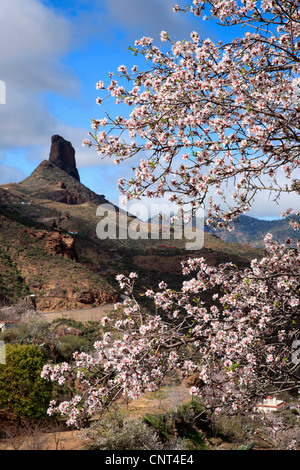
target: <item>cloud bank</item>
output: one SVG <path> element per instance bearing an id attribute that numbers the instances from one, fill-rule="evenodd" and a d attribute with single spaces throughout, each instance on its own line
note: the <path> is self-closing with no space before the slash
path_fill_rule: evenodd
<path id="1" fill-rule="evenodd" d="M 52 114 L 46 101 L 46 92 L 71 96 L 77 92 L 78 82 L 75 75 L 63 65 L 62 58 L 68 53 L 71 39 L 71 29 L 69 24 L 63 17 L 59 16 L 36 0 L 0 0 L 0 41 L 1 45 L 0 60 L 0 79 L 5 83 L 6 93 L 5 104 L 0 104 L 0 159 L 4 157 L 4 153 L 8 150 L 16 148 L 32 149 L 33 146 L 47 145 L 53 129 L 59 127 L 59 122 Z M 1 182 L 4 177 L 4 169 L 2 165 L 1 172 Z"/>

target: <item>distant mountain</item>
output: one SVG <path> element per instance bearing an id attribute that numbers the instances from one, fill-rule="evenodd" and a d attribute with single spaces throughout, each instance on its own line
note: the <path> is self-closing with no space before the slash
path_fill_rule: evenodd
<path id="1" fill-rule="evenodd" d="M 289 223 L 289 219 L 263 220 L 244 215 L 241 215 L 238 221 L 233 224 L 234 230 L 230 232 L 226 229 L 219 229 L 221 228 L 214 229 L 207 226 L 206 225 L 205 230 L 207 233 L 214 234 L 223 240 L 230 243 L 248 244 L 254 247 L 259 247 L 264 246 L 264 238 L 267 233 L 271 233 L 275 241 L 279 243 L 284 243 L 288 237 L 295 243 L 299 235 L 292 228 Z"/>
<path id="2" fill-rule="evenodd" d="M 74 150 L 70 143 L 59 136 L 53 136 L 50 157 L 52 161 L 43 160 L 29 177 L 18 183 L 0 185 L 0 302 L 9 302 L 33 292 L 37 299 L 37 305 L 40 310 L 75 308 L 114 302 L 118 299 L 116 285 L 100 272 L 105 272 L 111 256 L 109 243 L 102 246 L 98 242 L 95 228 L 99 220 L 96 216 L 96 210 L 99 205 L 110 202 L 102 195 L 98 195 L 81 183 L 77 171 Z M 56 144 L 56 161 L 53 143 Z"/>
<path id="3" fill-rule="evenodd" d="M 244 215 L 241 215 L 238 221 L 233 223 L 234 229 L 233 231 L 229 231 L 225 228 L 212 228 L 206 225 L 204 228 L 205 232 L 211 235 L 219 238 L 229 243 L 246 244 L 253 247 L 264 247 L 264 238 L 267 233 L 272 233 L 274 240 L 279 243 L 284 243 L 287 238 L 289 238 L 295 243 L 297 240 L 297 232 L 290 226 L 289 222 L 290 218 L 284 219 L 279 219 L 267 221 Z M 157 215 L 151 218 L 148 222 L 163 227 L 170 224 L 169 217 L 161 217 Z M 196 225 L 194 220 L 192 225 Z"/>

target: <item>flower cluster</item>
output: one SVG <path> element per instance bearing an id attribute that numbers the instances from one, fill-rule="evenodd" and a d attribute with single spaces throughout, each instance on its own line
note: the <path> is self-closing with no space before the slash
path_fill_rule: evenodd
<path id="1" fill-rule="evenodd" d="M 219 42 L 215 44 L 209 39 L 202 39 L 193 31 L 189 40 L 172 42 L 166 30 L 161 32 L 161 41 L 170 43 L 170 50 L 165 52 L 153 44 L 153 38 L 144 37 L 135 42 L 134 53 L 143 55 L 150 64 L 148 70 L 129 73 L 124 65 L 119 67 L 120 75 L 133 85 L 131 89 L 125 89 L 110 73 L 110 82 L 106 87 L 99 81 L 96 88 L 108 91 L 110 96 L 131 108 L 128 117 L 111 118 L 105 124 L 105 130 L 92 132 L 90 140 L 85 139 L 85 145 L 96 145 L 100 156 L 113 156 L 116 164 L 143 151 L 150 157 L 140 160 L 131 179 L 122 179 L 120 189 L 129 199 L 145 194 L 155 197 L 163 197 L 167 191 L 172 193 L 172 201 L 181 206 L 192 203 L 194 207 L 203 204 L 211 187 L 222 200 L 222 207 L 211 199 L 208 209 L 207 223 L 212 225 L 217 221 L 227 225 L 240 214 L 249 210 L 257 193 L 264 190 L 273 193 L 275 198 L 282 192 L 299 192 L 299 180 L 296 176 L 299 165 L 299 48 L 300 20 L 296 3 L 291 0 L 287 0 L 284 6 L 278 6 L 277 2 L 264 0 L 260 7 L 255 0 L 231 1 L 220 0 L 213 3 L 211 14 L 226 24 L 255 22 L 255 28 L 245 33 L 243 37 L 226 44 Z M 200 14 L 208 1 L 194 1 L 190 11 Z M 225 190 L 229 182 L 232 189 L 233 207 Z M 176 5 L 174 10 L 179 11 L 180 7 Z M 184 161 L 178 164 L 178 157 Z M 283 181 L 281 171 L 285 173 Z M 95 119 L 92 124 L 94 131 Z"/>
<path id="2" fill-rule="evenodd" d="M 154 299 L 157 309 L 157 315 L 145 314 L 133 298 L 127 300 L 123 307 L 123 318 L 111 322 L 110 332 L 105 333 L 102 340 L 95 342 L 95 354 L 74 353 L 75 367 L 64 364 L 44 367 L 42 374 L 43 378 L 64 384 L 66 380 L 79 380 L 81 393 L 71 400 L 58 405 L 51 403 L 49 413 L 56 411 L 69 417 L 68 423 L 79 425 L 83 417 L 97 412 L 104 413 L 109 405 L 122 395 L 132 399 L 140 397 L 145 391 L 158 389 L 165 375 L 174 371 L 180 371 L 182 378 L 196 372 L 202 385 L 191 387 L 191 394 L 201 396 L 208 408 L 228 407 L 231 411 L 252 408 L 256 400 L 272 389 L 278 391 L 282 386 L 285 390 L 300 387 L 300 379 L 296 372 L 298 365 L 293 363 L 292 340 L 300 336 L 299 310 L 299 266 L 300 256 L 297 250 L 285 244 L 281 245 L 276 244 L 269 233 L 265 240 L 268 254 L 259 261 L 254 259 L 249 268 L 241 270 L 228 263 L 215 268 L 209 267 L 202 258 L 188 260 L 183 266 L 185 275 L 193 277 L 183 283 L 182 289 L 177 292 L 170 289 L 163 282 L 157 292 L 149 291 L 148 296 Z M 129 284 L 134 282 L 135 276 L 133 272 L 123 285 L 126 290 Z M 119 276 L 120 284 L 124 281 L 125 276 Z M 118 303 L 115 308 L 121 310 Z"/>

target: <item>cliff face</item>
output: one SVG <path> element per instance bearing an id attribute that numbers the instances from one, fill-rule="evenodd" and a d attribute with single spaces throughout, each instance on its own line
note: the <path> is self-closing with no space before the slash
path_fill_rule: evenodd
<path id="1" fill-rule="evenodd" d="M 51 139 L 51 147 L 49 157 L 49 161 L 55 165 L 59 168 L 67 173 L 78 181 L 80 181 L 79 174 L 76 165 L 75 155 L 75 151 L 71 143 L 72 142 L 67 141 L 62 137 L 58 135 L 54 135 Z"/>
<path id="2" fill-rule="evenodd" d="M 53 233 L 50 233 L 47 238 L 45 249 L 51 254 L 55 255 L 59 255 L 73 260 L 78 261 L 78 255 L 75 247 L 74 240 L 71 236 L 61 233 L 61 230 L 57 229 L 54 229 Z"/>

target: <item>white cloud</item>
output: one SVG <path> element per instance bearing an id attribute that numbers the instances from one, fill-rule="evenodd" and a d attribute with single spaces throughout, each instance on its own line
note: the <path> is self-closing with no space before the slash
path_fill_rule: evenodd
<path id="1" fill-rule="evenodd" d="M 69 23 L 61 16 L 60 17 L 37 0 L 0 0 L 0 41 L 1 45 L 0 60 L 0 79 L 4 81 L 6 86 L 6 104 L 0 106 L 0 148 L 5 149 L 16 146 L 41 145 L 45 144 L 51 133 L 52 128 L 57 124 L 57 120 L 52 116 L 47 104 L 43 99 L 45 93 L 50 92 L 72 96 L 78 89 L 77 78 L 62 65 L 62 59 L 68 51 L 71 39 L 71 31 Z"/>
<path id="2" fill-rule="evenodd" d="M 127 32 L 128 36 L 132 39 L 137 39 L 142 35 L 150 36 L 157 40 L 161 31 L 166 29 L 172 38 L 180 39 L 187 38 L 192 30 L 192 23 L 191 14 L 187 19 L 187 15 L 177 14 L 173 12 L 174 0 L 119 0 L 105 0 L 108 11 L 108 16 L 110 23 L 122 26 Z M 198 26 L 199 29 L 199 22 L 197 22 Z"/>
<path id="3" fill-rule="evenodd" d="M 75 101 L 80 97 L 80 83 L 74 73 L 64 65 L 64 59 L 73 48 L 81 46 L 89 52 L 88 38 L 103 41 L 108 38 L 119 41 L 119 32 L 128 36 L 124 41 L 126 49 L 131 42 L 142 35 L 158 36 L 161 29 L 167 29 L 174 34 L 180 31 L 181 37 L 188 24 L 184 15 L 177 15 L 172 12 L 173 0 L 121 0 L 95 0 L 93 4 L 85 0 L 74 0 L 71 5 L 43 0 L 0 0 L 0 80 L 6 84 L 6 105 L 0 105 L 0 151 L 4 152 L 16 148 L 21 148 L 27 151 L 28 169 L 36 162 L 48 157 L 49 153 L 51 135 L 58 134 L 71 141 L 76 150 L 77 163 L 79 168 L 99 165 L 104 166 L 111 165 L 111 160 L 101 160 L 93 149 L 83 149 L 81 145 L 82 139 L 86 136 L 88 128 L 75 128 L 59 119 L 50 106 L 51 101 L 46 100 L 50 93 L 57 94 Z M 115 42 L 111 53 L 119 53 L 120 42 Z M 4 165 L 0 174 L 0 185 L 4 180 Z M 15 161 L 4 161 L 9 165 L 18 165 L 17 156 Z M 100 51 L 97 60 L 102 57 Z M 129 60 L 133 56 L 128 52 Z"/>
<path id="4" fill-rule="evenodd" d="M 68 52 L 70 40 L 70 25 L 65 19 L 44 6 L 37 0 L 9 0 L 11 1 L 1 0 L 0 32 L 1 50 L 0 61 L 2 70 L 5 70 L 11 82 L 35 91 L 37 89 L 51 89 L 56 90 L 62 86 L 64 90 L 67 82 L 61 80 L 61 67 L 59 61 L 62 56 Z M 60 81 L 59 86 L 53 81 L 54 77 Z"/>

